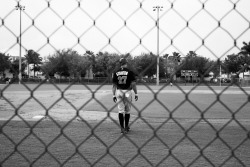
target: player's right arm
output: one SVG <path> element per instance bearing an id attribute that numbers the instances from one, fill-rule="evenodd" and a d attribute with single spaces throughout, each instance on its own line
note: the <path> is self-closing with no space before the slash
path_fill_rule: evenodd
<path id="1" fill-rule="evenodd" d="M 116 78 L 115 73 L 113 73 L 113 81 L 112 92 L 113 96 L 113 100 L 116 104 L 117 98 L 116 97 L 117 83 L 117 76 Z"/>
<path id="2" fill-rule="evenodd" d="M 112 90 L 113 96 L 113 100 L 116 104 L 117 100 L 116 94 L 117 86 L 114 82 L 113 84 Z"/>

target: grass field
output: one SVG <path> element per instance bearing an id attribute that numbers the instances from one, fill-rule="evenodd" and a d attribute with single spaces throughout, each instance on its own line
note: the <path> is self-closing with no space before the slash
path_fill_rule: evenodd
<path id="1" fill-rule="evenodd" d="M 46 84 L 38 87 L 34 85 L 0 85 L 1 92 L 0 107 L 0 166 L 109 166 L 191 166 L 250 166 L 250 117 L 249 88 L 227 87 L 191 87 L 185 86 L 181 87 L 143 86 L 138 86 L 139 100 L 133 103 L 131 114 L 131 132 L 122 136 L 118 125 L 116 104 L 112 100 L 111 85 L 93 85 L 89 86 L 77 85 L 52 85 Z"/>

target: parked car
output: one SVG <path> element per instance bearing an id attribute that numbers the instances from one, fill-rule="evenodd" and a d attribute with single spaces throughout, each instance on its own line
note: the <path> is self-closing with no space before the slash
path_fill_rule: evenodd
<path id="1" fill-rule="evenodd" d="M 229 78 L 224 78 L 223 81 L 225 83 L 230 83 L 231 81 L 231 79 Z"/>
<path id="2" fill-rule="evenodd" d="M 231 79 L 227 78 L 220 78 L 222 79 L 218 78 L 218 81 L 222 80 L 221 81 L 221 83 L 230 83 L 231 81 Z"/>
<path id="3" fill-rule="evenodd" d="M 3 78 L 3 81 L 7 84 L 8 84 L 12 83 L 13 79 L 12 81 L 12 78 L 11 78 L 5 77 L 7 78 Z"/>

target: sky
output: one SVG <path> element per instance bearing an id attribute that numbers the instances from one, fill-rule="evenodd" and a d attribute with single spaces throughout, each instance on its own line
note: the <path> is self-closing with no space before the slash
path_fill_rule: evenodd
<path id="1" fill-rule="evenodd" d="M 15 6 L 19 3 L 26 8 L 21 14 L 22 19 L 21 23 L 22 31 L 22 57 L 26 50 L 32 49 L 44 57 L 54 54 L 56 50 L 68 49 L 70 48 L 77 51 L 82 54 L 89 50 L 95 53 L 108 51 L 107 52 L 122 54 L 129 53 L 133 56 L 151 52 L 157 55 L 159 43 L 159 55 L 170 54 L 178 51 L 183 57 L 190 51 L 194 51 L 199 55 L 212 59 L 225 58 L 228 54 L 237 53 L 243 45 L 243 41 L 250 42 L 250 0 L 19 0 L 0 0 L 0 52 L 4 53 L 8 53 L 13 56 L 19 56 L 19 44 L 17 40 L 20 34 L 20 11 L 16 10 Z M 159 42 L 158 44 L 157 11 L 153 11 L 155 6 L 159 6 L 163 8 L 159 12 Z"/>

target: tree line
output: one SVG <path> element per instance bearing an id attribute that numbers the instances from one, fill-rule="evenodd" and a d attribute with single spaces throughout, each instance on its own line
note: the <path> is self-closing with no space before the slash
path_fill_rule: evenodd
<path id="1" fill-rule="evenodd" d="M 132 57 L 129 53 L 120 55 L 116 53 L 102 52 L 95 53 L 91 51 L 86 51 L 83 55 L 72 49 L 67 49 L 65 50 L 58 50 L 53 54 L 48 56 L 47 61 L 42 61 L 42 57 L 36 52 L 32 50 L 28 50 L 24 58 L 22 58 L 22 72 L 24 75 L 24 70 L 29 64 L 33 64 L 32 69 L 28 69 L 28 72 L 33 71 L 35 76 L 36 71 L 42 72 L 46 77 L 50 77 L 56 74 L 60 76 L 77 78 L 78 77 L 84 77 L 89 69 L 92 70 L 95 77 L 111 77 L 112 72 L 117 68 L 119 68 L 119 59 L 123 57 L 127 58 L 129 66 L 139 77 L 153 77 L 156 73 L 156 68 L 157 56 L 151 52 Z M 239 73 L 249 69 L 250 65 L 250 43 L 243 42 L 243 46 L 238 53 L 231 54 L 226 56 L 225 60 L 211 60 L 198 54 L 194 51 L 189 51 L 184 58 L 178 52 L 174 52 L 171 54 L 166 54 L 159 57 L 159 74 L 160 78 L 170 78 L 174 75 L 181 77 L 181 70 L 198 70 L 199 77 L 203 78 L 209 75 L 209 72 L 213 72 L 215 77 L 219 76 L 220 68 L 224 73 L 240 75 Z M 3 73 L 7 68 L 17 77 L 19 69 L 19 60 L 10 61 L 10 56 L 0 52 L 0 73 Z"/>

